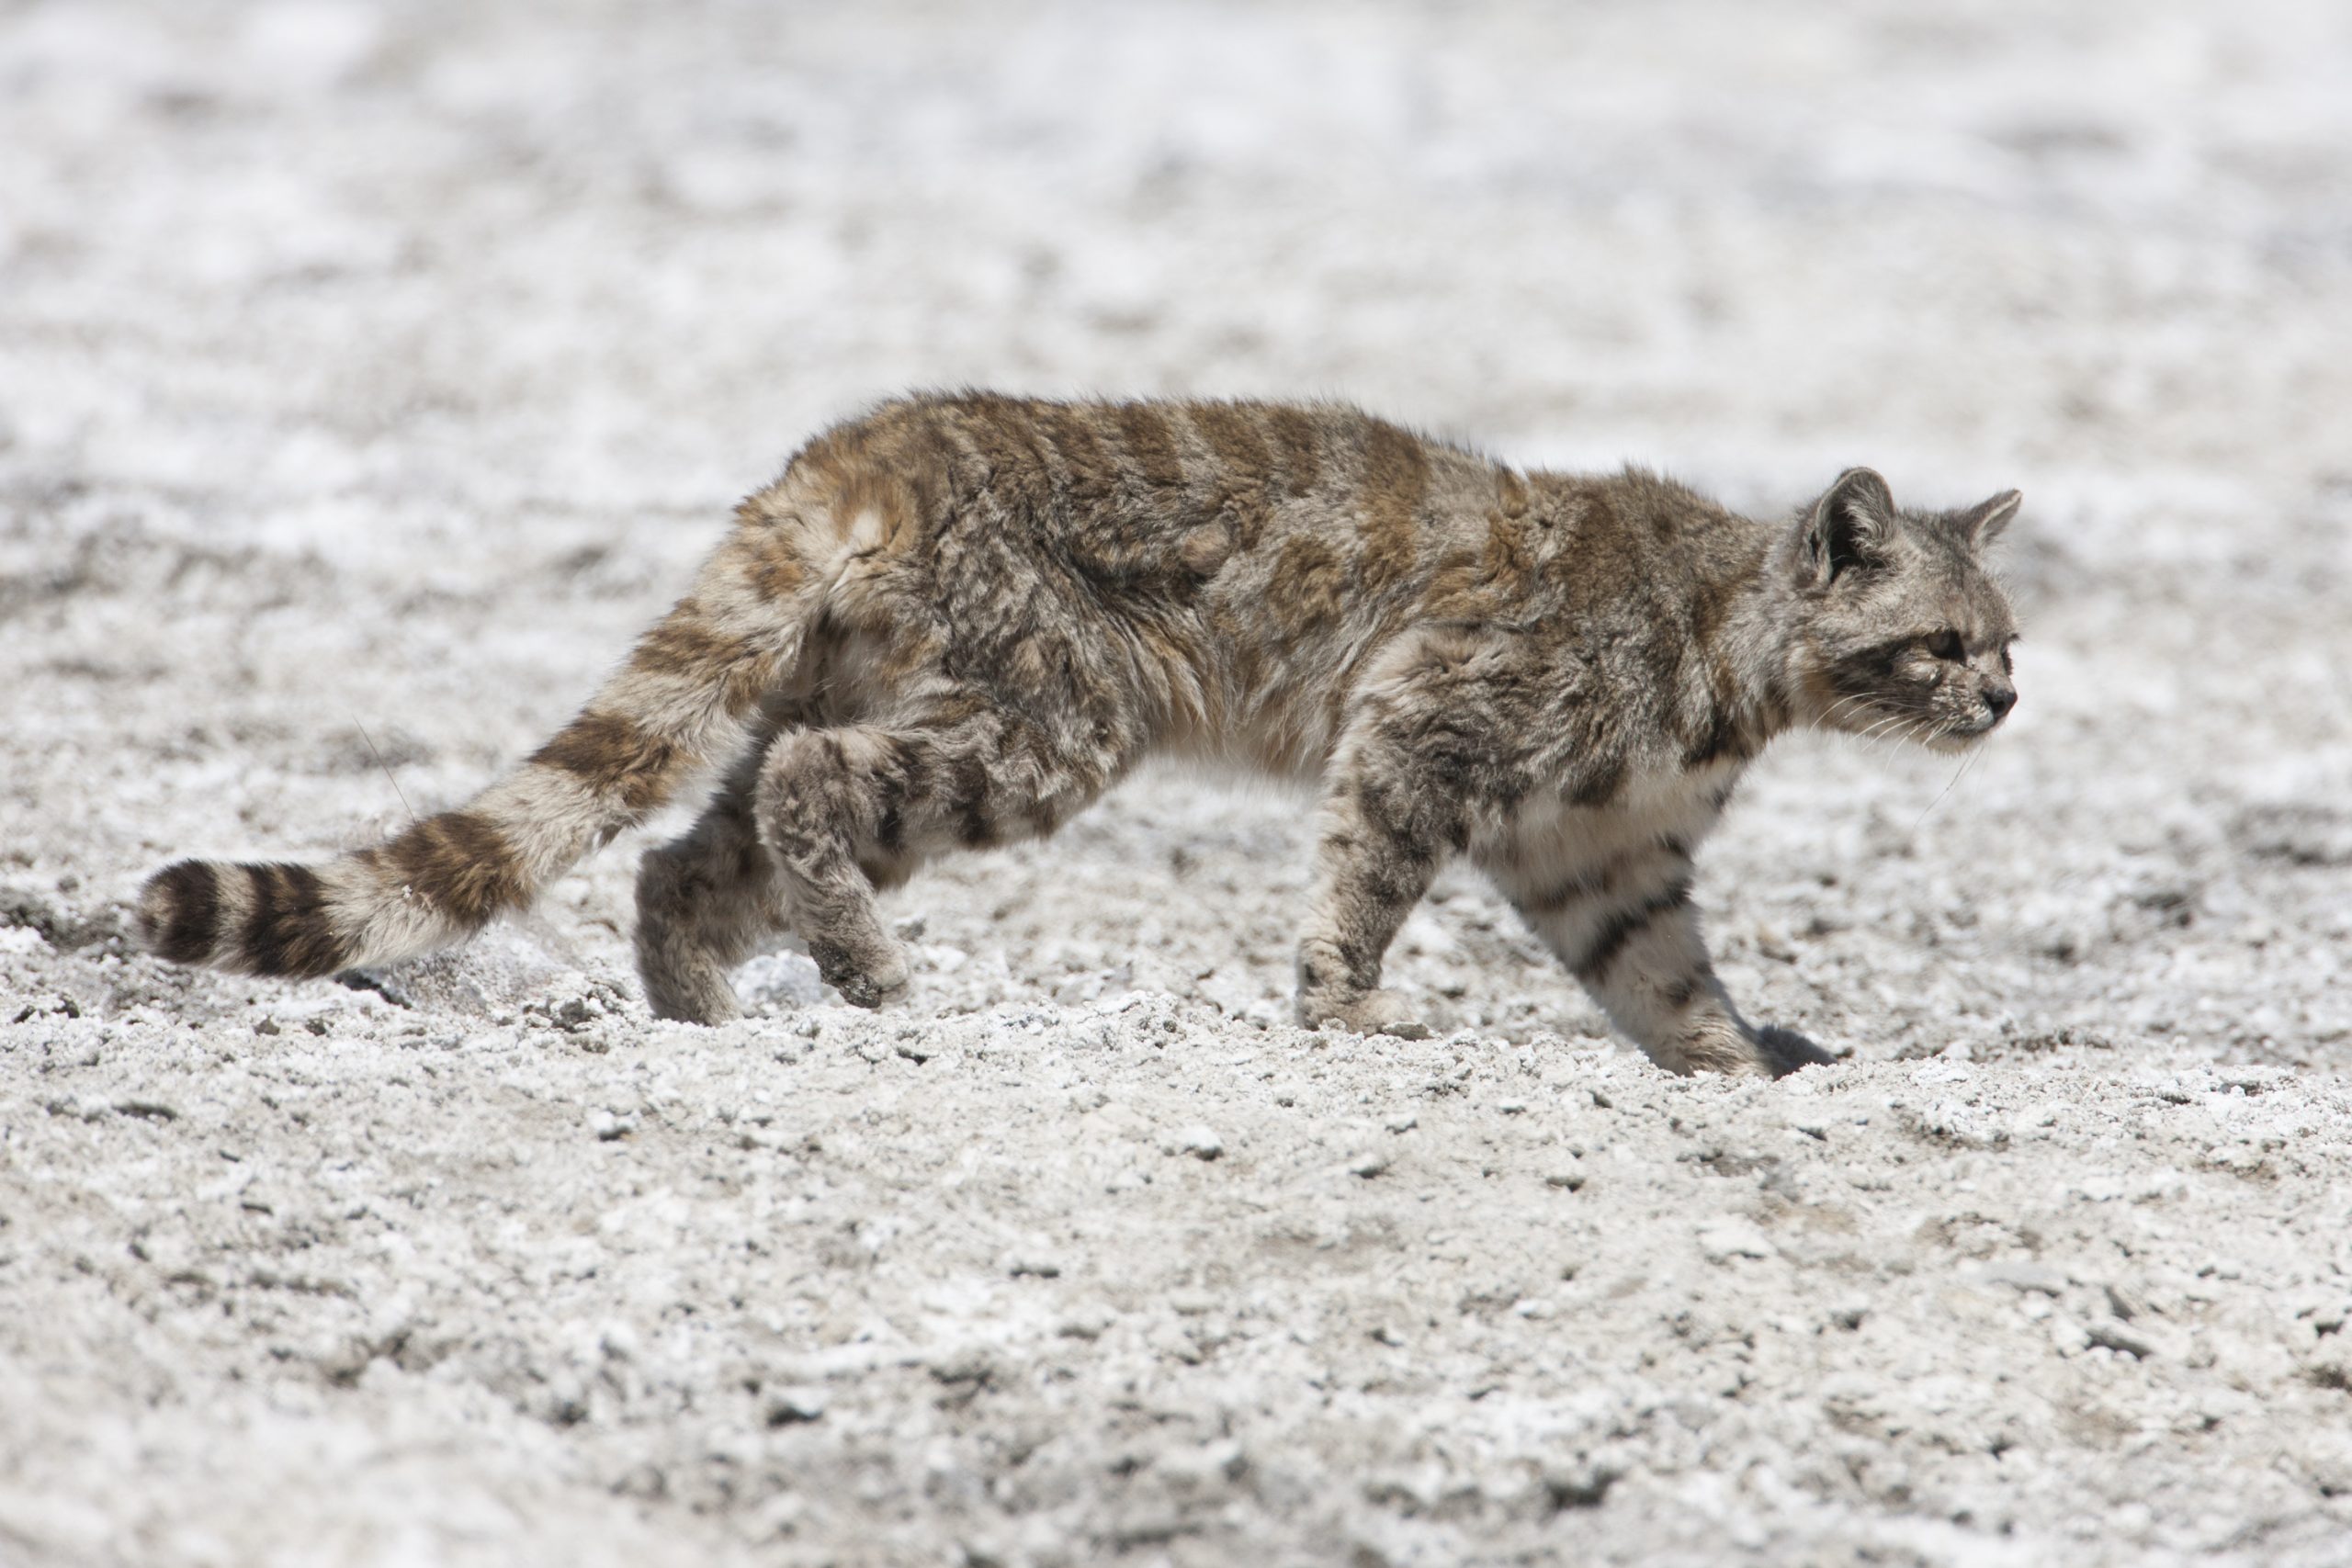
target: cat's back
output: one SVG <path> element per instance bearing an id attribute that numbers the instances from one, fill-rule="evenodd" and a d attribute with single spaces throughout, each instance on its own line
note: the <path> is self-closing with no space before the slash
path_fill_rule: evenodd
<path id="1" fill-rule="evenodd" d="M 906 554 L 954 555 L 992 536 L 997 548 L 1051 552 L 1087 575 L 1111 582 L 1165 575 L 1207 577 L 1227 558 L 1317 535 L 1374 591 L 1408 573 L 1449 523 L 1495 502 L 1516 479 L 1492 460 L 1342 404 L 1209 400 L 1057 400 L 979 392 L 922 393 L 892 400 L 822 434 L 797 454 L 780 482 L 752 502 L 775 512 L 817 504 L 833 513 L 873 513 L 876 539 Z"/>

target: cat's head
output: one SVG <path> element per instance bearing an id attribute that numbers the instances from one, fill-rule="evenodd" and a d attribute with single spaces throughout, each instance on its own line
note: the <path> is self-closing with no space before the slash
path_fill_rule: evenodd
<path id="1" fill-rule="evenodd" d="M 1939 750 L 1962 750 L 1998 727 L 2017 700 L 2009 649 L 2018 633 L 2007 597 L 1984 569 L 1983 553 L 2017 511 L 2021 497 L 2013 490 L 1960 512 L 1925 513 L 1897 510 L 1885 481 L 1871 468 L 1850 468 L 1800 517 L 1787 563 L 1796 593 L 1792 660 L 1802 707 L 1815 726 L 1847 733 L 1912 739 Z"/>

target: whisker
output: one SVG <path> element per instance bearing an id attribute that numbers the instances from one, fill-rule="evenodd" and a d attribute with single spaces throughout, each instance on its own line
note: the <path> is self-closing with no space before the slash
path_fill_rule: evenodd
<path id="1" fill-rule="evenodd" d="M 1917 831 L 1947 796 L 1951 795 L 1975 759 L 1976 753 L 1973 751 L 1967 756 L 1962 758 L 1947 784 L 1927 806 L 1914 823 L 1913 831 Z"/>
<path id="2" fill-rule="evenodd" d="M 1821 714 L 1815 723 L 1815 728 L 1825 729 L 1834 729 L 1836 726 L 1847 714 L 1848 710 L 1859 707 L 1862 699 L 1856 695 L 1849 694 L 1837 699 Z"/>
<path id="3" fill-rule="evenodd" d="M 1907 728 L 1913 722 L 1908 716 L 1897 714 L 1884 716 L 1861 732 L 1860 738 L 1867 741 L 1880 739 L 1891 735 L 1902 735 L 1907 733 Z"/>
<path id="4" fill-rule="evenodd" d="M 1850 694 L 1840 698 L 1824 714 L 1823 720 L 1825 725 L 1845 716 L 1843 710 L 1867 711 L 1868 698 L 1858 694 Z"/>
<path id="5" fill-rule="evenodd" d="M 1963 760 L 1962 776 L 1964 780 L 1967 772 L 1974 767 L 1991 743 L 1989 738 L 1986 742 L 1973 749 Z"/>
<path id="6" fill-rule="evenodd" d="M 418 825 L 418 820 L 393 773 L 383 758 L 366 728 L 355 716 L 352 720 L 371 755 L 393 789 L 413 826 Z"/>

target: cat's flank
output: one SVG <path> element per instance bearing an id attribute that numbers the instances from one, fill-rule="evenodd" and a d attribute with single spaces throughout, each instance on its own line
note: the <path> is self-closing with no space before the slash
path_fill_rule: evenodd
<path id="1" fill-rule="evenodd" d="M 149 881 L 138 916 L 159 954 L 258 975 L 319 976 L 428 953 L 525 905 L 575 860 L 658 808 L 707 764 L 725 780 L 690 833 L 646 855 L 638 882 L 637 953 L 650 1005 L 660 1017 L 712 1022 L 738 1014 L 729 973 L 775 928 L 797 930 L 829 983 L 865 1005 L 901 989 L 909 969 L 874 900 L 934 853 L 1048 834 L 1152 754 L 1212 759 L 1308 782 L 1319 792 L 1316 885 L 1296 952 L 1299 1018 L 1363 1032 L 1416 1032 L 1409 1002 L 1380 986 L 1385 950 L 1446 858 L 1464 855 L 1494 881 L 1622 1030 L 1670 1070 L 1781 1071 L 1819 1055 L 1801 1036 L 1744 1021 L 1713 976 L 1691 898 L 1692 854 L 1759 749 L 1792 727 L 1901 736 L 1946 750 L 1977 741 L 2009 711 L 2012 615 L 1980 557 L 2018 505 L 2015 491 L 1953 513 L 1899 512 L 1877 473 L 1854 468 L 1787 524 L 1757 524 L 1654 474 L 1529 474 L 1345 408 L 1216 401 L 1084 403 L 947 394 L 899 400 L 819 436 L 750 500 L 696 582 L 580 714 L 511 774 L 462 806 L 322 866 L 179 862 Z"/>

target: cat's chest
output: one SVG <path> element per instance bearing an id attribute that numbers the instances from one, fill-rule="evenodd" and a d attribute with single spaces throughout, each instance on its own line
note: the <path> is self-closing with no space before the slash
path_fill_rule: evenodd
<path id="1" fill-rule="evenodd" d="M 1726 759 L 1694 767 L 1661 766 L 1630 772 L 1622 784 L 1617 800 L 1596 814 L 1595 830 L 1640 839 L 1679 837 L 1694 840 L 1713 826 L 1727 803 L 1746 763 Z"/>
<path id="2" fill-rule="evenodd" d="M 1679 844 L 1686 853 L 1711 829 L 1722 813 L 1746 764 L 1727 760 L 1692 768 L 1665 766 L 1627 772 L 1613 796 L 1606 805 L 1578 805 L 1564 795 L 1542 794 L 1522 803 L 1505 829 L 1515 853 L 1532 853 L 1552 864 L 1600 863 L 1625 852 L 1668 843 Z"/>

